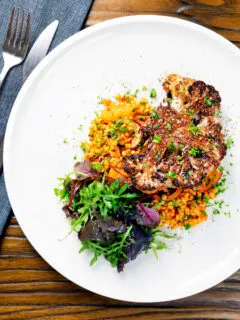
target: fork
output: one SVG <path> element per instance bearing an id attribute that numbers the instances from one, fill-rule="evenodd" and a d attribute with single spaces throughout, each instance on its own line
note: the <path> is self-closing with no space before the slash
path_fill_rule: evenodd
<path id="1" fill-rule="evenodd" d="M 26 56 L 28 49 L 29 45 L 30 27 L 30 13 L 26 14 L 21 8 L 18 8 L 17 13 L 15 28 L 13 27 L 14 23 L 14 18 L 16 9 L 13 8 L 8 28 L 6 39 L 3 45 L 3 55 L 4 65 L 2 71 L 0 75 L 0 89 L 2 85 L 7 74 L 11 68 L 22 63 Z M 24 29 L 24 23 L 27 18 L 26 27 Z"/>
<path id="2" fill-rule="evenodd" d="M 0 89 L 5 78 L 11 68 L 23 62 L 26 56 L 28 49 L 29 45 L 30 29 L 30 13 L 26 14 L 22 9 L 18 8 L 16 20 L 14 29 L 14 18 L 16 9 L 13 8 L 11 16 L 5 41 L 3 45 L 3 55 L 4 65 L 2 71 L 0 75 Z M 0 173 L 2 172 L 3 164 L 3 155 L 4 133 L 0 138 Z M 24 28 L 24 24 L 26 25 Z"/>

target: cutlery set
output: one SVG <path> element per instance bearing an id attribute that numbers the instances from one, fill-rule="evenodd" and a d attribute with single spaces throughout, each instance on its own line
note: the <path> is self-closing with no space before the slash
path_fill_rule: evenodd
<path id="1" fill-rule="evenodd" d="M 4 64 L 3 68 L 0 74 L 0 89 L 3 84 L 6 77 L 10 69 L 20 64 L 25 61 L 23 68 L 22 75 L 22 82 L 23 84 L 29 75 L 37 65 L 47 54 L 55 34 L 58 27 L 58 21 L 56 20 L 46 27 L 43 31 L 39 36 L 33 45 L 27 56 L 27 54 L 30 42 L 30 31 L 31 17 L 30 13 L 26 13 L 23 9 L 19 8 L 13 8 L 12 11 L 5 41 L 3 45 L 3 50 L 2 52 Z M 3 150 L 4 134 L 0 138 L 0 172 L 2 171 L 3 165 Z"/>

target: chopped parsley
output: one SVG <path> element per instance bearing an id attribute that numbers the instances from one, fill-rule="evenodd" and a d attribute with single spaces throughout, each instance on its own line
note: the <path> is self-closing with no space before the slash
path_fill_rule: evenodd
<path id="1" fill-rule="evenodd" d="M 202 147 L 196 148 L 195 149 L 194 147 L 190 149 L 189 154 L 191 156 L 195 158 L 201 155 L 203 148 Z"/>
<path id="2" fill-rule="evenodd" d="M 177 200 L 173 200 L 171 203 L 172 206 L 175 207 L 179 206 L 179 201 Z"/>
<path id="3" fill-rule="evenodd" d="M 116 130 L 117 129 L 113 129 L 110 133 L 110 135 L 112 138 L 116 138 L 117 137 Z"/>
<path id="4" fill-rule="evenodd" d="M 174 152 L 176 148 L 175 149 L 175 145 L 173 141 L 171 141 L 168 147 L 168 151 L 171 153 L 173 153 Z"/>
<path id="5" fill-rule="evenodd" d="M 118 130 L 121 132 L 127 132 L 129 130 L 125 127 L 120 127 Z"/>
<path id="6" fill-rule="evenodd" d="M 161 142 L 162 138 L 160 135 L 155 135 L 153 140 L 153 144 L 154 142 L 156 144 Z"/>
<path id="7" fill-rule="evenodd" d="M 161 206 L 165 204 L 165 201 L 163 200 L 153 206 L 154 209 L 156 209 Z"/>
<path id="8" fill-rule="evenodd" d="M 183 85 L 181 89 L 183 93 L 184 91 L 185 93 L 186 89 Z"/>
<path id="9" fill-rule="evenodd" d="M 169 130 L 173 129 L 172 128 L 172 121 L 171 120 L 166 124 L 166 128 Z"/>
<path id="10" fill-rule="evenodd" d="M 204 101 L 207 106 L 211 106 L 212 104 L 212 103 L 207 96 L 206 98 L 205 96 Z"/>
<path id="11" fill-rule="evenodd" d="M 194 110 L 189 110 L 185 113 L 189 116 L 192 116 L 194 114 Z"/>
<path id="12" fill-rule="evenodd" d="M 80 149 L 81 148 L 83 152 L 86 152 L 86 148 L 84 143 L 83 141 L 80 145 Z"/>
<path id="13" fill-rule="evenodd" d="M 181 165 L 185 162 L 184 161 L 182 156 L 178 155 L 177 158 L 178 163 Z"/>
<path id="14" fill-rule="evenodd" d="M 160 156 L 161 152 L 160 154 L 160 151 L 158 151 L 155 156 L 156 161 Z"/>
<path id="15" fill-rule="evenodd" d="M 190 124 L 188 127 L 188 131 L 192 133 L 194 136 L 199 136 L 197 135 L 201 134 L 201 130 L 198 128 L 199 127 L 193 124 Z"/>
<path id="16" fill-rule="evenodd" d="M 171 171 L 166 174 L 166 176 L 170 177 L 168 178 L 176 179 L 177 177 L 177 176 L 176 172 L 173 172 Z"/>
<path id="17" fill-rule="evenodd" d="M 225 171 L 224 170 L 224 167 L 222 166 L 220 166 L 218 170 L 221 172 Z"/>
<path id="18" fill-rule="evenodd" d="M 191 225 L 189 224 L 185 224 L 187 225 L 184 225 L 185 230 L 189 230 L 191 227 Z"/>
<path id="19" fill-rule="evenodd" d="M 226 178 L 222 178 L 220 182 L 217 183 L 215 187 L 217 191 L 216 194 L 217 195 L 226 191 L 227 187 L 226 189 Z"/>
<path id="20" fill-rule="evenodd" d="M 209 205 L 210 205 L 210 199 L 206 197 L 203 198 L 203 199 L 206 204 Z"/>
<path id="21" fill-rule="evenodd" d="M 220 214 L 220 210 L 216 209 L 214 209 L 213 212 L 214 215 L 219 214 Z"/>
<path id="22" fill-rule="evenodd" d="M 156 89 L 152 88 L 154 89 L 151 89 L 150 94 L 151 99 L 152 98 L 156 98 L 157 94 Z"/>
<path id="23" fill-rule="evenodd" d="M 136 98 L 137 96 L 140 91 L 139 89 L 136 89 L 134 95 Z"/>
<path id="24" fill-rule="evenodd" d="M 159 119 L 163 117 L 155 110 L 154 110 L 150 117 L 155 119 Z"/>
<path id="25" fill-rule="evenodd" d="M 123 125 L 124 120 L 123 119 L 119 119 L 116 123 L 116 127 L 119 127 L 122 123 Z"/>
<path id="26" fill-rule="evenodd" d="M 233 139 L 232 138 L 228 138 L 230 139 L 227 139 L 226 144 L 227 148 L 230 149 L 231 148 L 233 143 Z"/>
<path id="27" fill-rule="evenodd" d="M 172 100 L 172 98 L 167 98 L 166 100 L 168 104 L 171 104 Z"/>

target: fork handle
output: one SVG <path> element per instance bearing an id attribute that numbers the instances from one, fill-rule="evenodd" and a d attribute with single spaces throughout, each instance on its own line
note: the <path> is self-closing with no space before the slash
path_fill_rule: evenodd
<path id="1" fill-rule="evenodd" d="M 10 66 L 5 63 L 4 64 L 3 68 L 0 74 L 0 89 L 2 85 L 6 77 L 6 76 L 11 68 L 11 66 Z"/>

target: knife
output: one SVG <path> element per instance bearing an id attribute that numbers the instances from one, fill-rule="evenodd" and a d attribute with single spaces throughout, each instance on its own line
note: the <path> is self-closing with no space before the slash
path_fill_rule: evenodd
<path id="1" fill-rule="evenodd" d="M 33 45 L 24 63 L 23 68 L 23 73 L 22 78 L 23 84 L 27 78 L 33 70 L 43 58 L 47 55 L 48 51 L 53 39 L 58 27 L 59 21 L 55 20 L 43 30 Z"/>
<path id="2" fill-rule="evenodd" d="M 22 78 L 23 84 L 27 78 L 33 70 L 44 57 L 46 56 L 53 39 L 58 27 L 59 21 L 55 20 L 43 30 L 33 45 L 24 63 L 23 70 Z M 0 174 L 2 173 L 3 165 L 3 153 L 4 137 L 4 133 L 0 138 Z"/>

